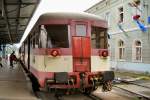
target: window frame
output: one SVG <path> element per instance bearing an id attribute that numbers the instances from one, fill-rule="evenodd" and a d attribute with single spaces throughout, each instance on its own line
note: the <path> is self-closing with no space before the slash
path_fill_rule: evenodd
<path id="1" fill-rule="evenodd" d="M 119 23 L 123 23 L 124 21 L 124 10 L 123 6 L 120 6 L 118 9 L 119 17 L 118 23 L 119 21 Z M 121 11 L 121 9 L 122 9 L 122 10 Z"/>
<path id="2" fill-rule="evenodd" d="M 125 61 L 125 42 L 124 41 L 120 39 L 118 42 L 118 59 L 119 59 L 119 61 Z M 121 55 L 120 55 L 120 49 L 121 49 Z M 121 42 L 124 44 L 120 45 Z M 122 57 L 121 57 L 122 56 Z M 120 57 L 121 57 L 121 58 Z"/>
<path id="3" fill-rule="evenodd" d="M 132 54 L 132 61 L 135 62 L 142 62 L 142 44 L 141 40 L 136 39 L 136 40 L 133 41 Z M 140 48 L 140 52 L 141 50 L 140 55 L 140 59 L 138 60 L 136 59 L 138 55 L 137 54 L 137 48 Z M 140 42 L 140 46 L 136 45 L 136 42 Z"/>
<path id="4" fill-rule="evenodd" d="M 46 47 L 47 48 L 70 48 L 70 43 L 71 45 L 70 40 L 70 24 L 41 24 L 44 25 L 46 32 L 47 32 L 46 26 L 67 26 L 67 40 L 68 44 L 67 47 L 58 47 L 60 46 L 56 47 L 58 46 L 54 47 L 54 44 L 52 44 L 53 46 L 52 47 L 48 47 L 48 45 L 49 35 L 48 37 L 49 33 L 47 34 Z"/>
<path id="5" fill-rule="evenodd" d="M 101 27 L 97 27 L 97 26 L 91 26 L 91 32 L 90 33 L 91 33 L 91 48 L 93 48 L 93 49 L 108 49 L 107 29 L 105 29 Z M 97 31 L 97 32 L 100 32 L 99 36 L 97 37 L 97 34 L 95 34 L 94 38 L 93 38 L 93 29 L 97 29 L 101 31 Z M 94 48 L 92 43 L 93 43 L 93 39 L 95 41 L 95 47 Z M 104 42 L 101 41 L 104 40 Z M 103 43 L 102 45 L 100 43 Z M 99 45 L 97 46 L 97 44 Z M 97 40 L 98 39 L 98 41 Z M 102 45 L 104 45 L 102 46 Z M 101 29 L 101 30 L 100 29 Z M 103 33 L 102 33 L 103 32 Z M 99 37 L 99 38 L 98 37 Z M 98 41 L 99 41 L 99 42 Z"/>
<path id="6" fill-rule="evenodd" d="M 105 15 L 105 19 L 107 22 L 108 27 L 111 27 L 111 18 L 110 20 L 111 16 L 111 12 L 106 12 Z"/>
<path id="7" fill-rule="evenodd" d="M 84 25 L 86 28 L 86 35 L 83 37 L 89 36 L 88 31 L 88 23 L 86 22 L 80 21 L 76 21 L 74 22 L 75 24 L 74 29 L 75 27 L 74 32 L 75 30 L 75 36 L 79 36 L 76 31 L 76 26 L 79 25 Z"/>

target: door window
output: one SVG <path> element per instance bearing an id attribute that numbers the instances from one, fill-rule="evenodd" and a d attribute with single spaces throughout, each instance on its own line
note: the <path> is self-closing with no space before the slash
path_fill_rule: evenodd
<path id="1" fill-rule="evenodd" d="M 86 36 L 86 25 L 78 25 L 80 24 L 76 25 L 76 36 Z"/>

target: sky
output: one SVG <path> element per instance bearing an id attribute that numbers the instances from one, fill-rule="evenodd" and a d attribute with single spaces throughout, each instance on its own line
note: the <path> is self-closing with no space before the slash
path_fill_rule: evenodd
<path id="1" fill-rule="evenodd" d="M 82 12 L 86 10 L 91 7 L 97 3 L 101 1 L 102 0 L 41 0 L 41 1 L 38 7 L 30 21 L 21 40 L 19 44 L 15 45 L 18 47 L 20 46 L 25 39 L 28 34 L 35 23 L 40 15 L 43 13 L 50 12 L 58 12 L 63 11 L 68 12 L 66 11 L 71 12 Z"/>

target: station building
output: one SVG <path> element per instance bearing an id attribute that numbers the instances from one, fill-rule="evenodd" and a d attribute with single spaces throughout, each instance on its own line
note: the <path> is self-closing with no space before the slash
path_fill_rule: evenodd
<path id="1" fill-rule="evenodd" d="M 133 71 L 144 72 L 150 72 L 150 0 L 103 0 L 98 3 L 85 11 L 86 12 L 98 15 L 102 18 L 108 21 L 108 25 L 109 43 L 110 54 L 111 64 L 112 68 L 117 69 L 121 69 Z"/>

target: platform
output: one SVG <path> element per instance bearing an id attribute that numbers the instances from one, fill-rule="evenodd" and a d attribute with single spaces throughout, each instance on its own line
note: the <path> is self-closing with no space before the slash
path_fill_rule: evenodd
<path id="1" fill-rule="evenodd" d="M 3 60 L 3 66 L 4 67 L 0 68 L 0 100 L 39 100 L 34 94 L 32 91 L 31 87 L 31 83 L 29 79 L 27 79 L 25 73 L 24 73 L 22 68 L 20 64 L 15 64 L 14 69 L 11 69 L 9 65 Z"/>

